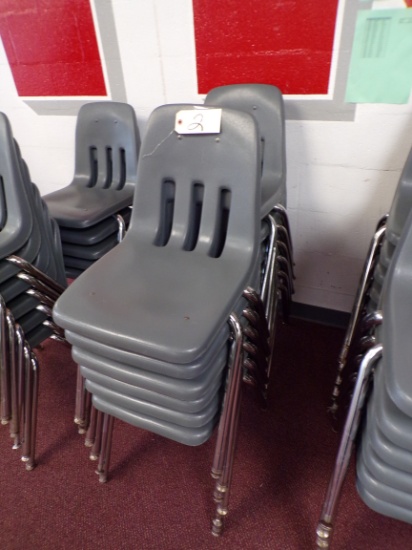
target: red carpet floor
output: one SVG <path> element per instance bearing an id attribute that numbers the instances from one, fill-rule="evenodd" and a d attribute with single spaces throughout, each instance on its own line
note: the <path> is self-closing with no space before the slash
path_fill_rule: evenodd
<path id="1" fill-rule="evenodd" d="M 262 410 L 252 390 L 245 388 L 229 515 L 223 536 L 217 539 L 210 534 L 213 482 L 209 474 L 214 448 L 214 439 L 199 448 L 189 448 L 137 429 L 118 421 L 115 425 L 110 482 L 100 485 L 85 447 L 72 422 L 76 367 L 71 360 L 69 347 L 49 340 L 38 353 L 41 369 L 38 437 L 38 467 L 27 473 L 16 452 L 12 450 L 7 427 L 0 427 L 0 550 L 188 550 L 224 549 L 249 550 L 307 550 L 315 547 L 315 529 L 338 445 L 338 435 L 332 431 L 325 411 L 334 379 L 336 360 L 343 337 L 342 330 L 292 319 L 290 325 L 278 328 L 275 360 L 268 410 Z M 332 549 L 337 550 L 383 550 L 412 548 L 412 526 L 382 516 L 368 509 L 356 494 L 353 460 L 341 499 Z"/>

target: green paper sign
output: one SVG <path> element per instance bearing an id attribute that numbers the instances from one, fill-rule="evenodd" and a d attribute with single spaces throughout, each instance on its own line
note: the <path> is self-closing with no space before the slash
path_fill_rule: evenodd
<path id="1" fill-rule="evenodd" d="M 346 92 L 346 101 L 356 103 L 388 103 L 399 104 L 408 102 L 412 87 L 412 8 L 402 9 L 364 10 L 359 12 L 356 27 Z"/>

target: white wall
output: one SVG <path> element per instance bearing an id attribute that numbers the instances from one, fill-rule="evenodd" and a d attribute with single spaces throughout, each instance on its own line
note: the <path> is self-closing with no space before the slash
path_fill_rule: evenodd
<path id="1" fill-rule="evenodd" d="M 407 105 L 358 105 L 354 122 L 287 121 L 288 203 L 294 243 L 297 279 L 295 301 L 343 311 L 350 309 L 362 265 L 376 221 L 389 209 L 399 174 L 412 143 L 412 101 Z M 112 4 L 126 89 L 127 100 L 135 108 L 142 133 L 145 121 L 153 108 L 165 102 L 197 102 L 202 99 L 197 95 L 194 38 L 191 0 L 112 0 Z M 39 115 L 18 97 L 4 51 L 0 45 L 0 107 L 9 117 L 34 181 L 43 194 L 67 185 L 72 177 L 75 116 Z"/>

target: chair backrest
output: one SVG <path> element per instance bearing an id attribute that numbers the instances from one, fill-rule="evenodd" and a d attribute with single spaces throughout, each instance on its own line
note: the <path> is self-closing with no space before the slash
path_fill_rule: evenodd
<path id="1" fill-rule="evenodd" d="M 73 183 L 89 187 L 95 187 L 120 190 L 129 185 L 134 185 L 136 181 L 137 163 L 140 146 L 140 136 L 134 110 L 129 104 L 109 101 L 87 103 L 80 108 L 77 119 L 75 139 L 75 173 Z"/>
<path id="2" fill-rule="evenodd" d="M 14 253 L 26 243 L 31 233 L 33 223 L 32 214 L 20 162 L 19 152 L 13 137 L 10 123 L 5 113 L 0 113 L 0 236 L 0 258 L 4 258 Z"/>
<path id="3" fill-rule="evenodd" d="M 205 104 L 219 106 L 239 110 L 251 114 L 257 122 L 261 147 L 261 162 L 262 178 L 272 180 L 274 188 L 273 192 L 277 192 L 280 182 L 282 189 L 282 202 L 286 203 L 286 163 L 285 140 L 285 119 L 283 97 L 281 92 L 276 86 L 263 84 L 234 84 L 214 88 L 206 95 Z"/>
<path id="4" fill-rule="evenodd" d="M 250 115 L 228 109 L 222 109 L 221 130 L 219 134 L 180 135 L 174 130 L 176 114 L 182 110 L 205 109 L 191 105 L 163 105 L 154 111 L 149 119 L 139 158 L 138 181 L 135 194 L 131 224 L 125 240 L 136 237 L 150 242 L 159 247 L 173 247 L 214 257 L 222 256 L 231 248 L 241 248 L 245 254 L 255 249 L 259 239 L 259 205 L 260 201 L 259 176 L 259 156 L 256 124 Z"/>
<path id="5" fill-rule="evenodd" d="M 400 237 L 407 218 L 412 208 L 412 148 L 411 148 L 400 177 L 390 210 L 387 222 L 387 237 L 394 245 Z"/>

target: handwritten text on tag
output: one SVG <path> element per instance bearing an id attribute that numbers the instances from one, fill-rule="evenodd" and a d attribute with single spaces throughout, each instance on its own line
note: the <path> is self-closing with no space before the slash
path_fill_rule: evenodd
<path id="1" fill-rule="evenodd" d="M 221 117 L 222 109 L 191 109 L 189 110 L 182 110 L 176 113 L 175 124 L 175 131 L 180 134 L 215 134 L 220 133 L 221 121 Z"/>

